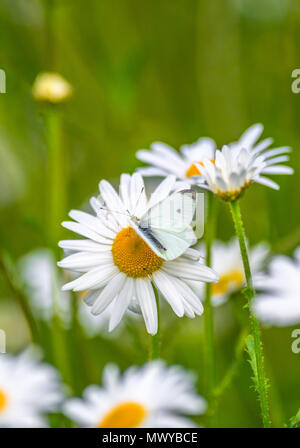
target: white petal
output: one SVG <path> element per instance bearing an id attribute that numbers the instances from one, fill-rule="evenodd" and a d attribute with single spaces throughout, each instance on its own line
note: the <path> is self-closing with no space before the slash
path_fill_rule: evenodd
<path id="1" fill-rule="evenodd" d="M 196 314 L 201 315 L 203 312 L 203 306 L 201 302 L 199 297 L 195 294 L 189 286 L 181 280 L 177 278 L 174 278 L 173 281 L 175 282 L 175 286 L 177 287 L 181 294 L 189 305 L 190 305 L 192 309 Z"/>
<path id="2" fill-rule="evenodd" d="M 109 281 L 96 300 L 95 300 L 91 311 L 93 315 L 97 315 L 103 312 L 112 301 L 117 295 L 122 288 L 124 284 L 126 279 L 126 275 L 120 271 L 113 279 Z"/>
<path id="3" fill-rule="evenodd" d="M 182 169 L 179 169 L 177 165 L 174 166 L 171 162 L 170 164 L 170 159 L 159 153 L 154 152 L 154 151 L 145 150 L 141 150 L 136 153 L 136 157 L 140 160 L 144 162 L 159 168 L 165 170 L 169 173 L 173 173 L 180 177 L 182 173 Z"/>
<path id="4" fill-rule="evenodd" d="M 243 147 L 249 148 L 253 146 L 256 142 L 260 136 L 263 131 L 263 125 L 259 123 L 253 125 L 247 129 L 241 137 L 239 141 L 239 144 Z"/>
<path id="5" fill-rule="evenodd" d="M 176 180 L 176 176 L 171 175 L 167 177 L 162 181 L 151 195 L 148 204 L 148 209 L 149 209 L 159 202 L 166 198 L 170 193 L 175 184 Z"/>
<path id="6" fill-rule="evenodd" d="M 219 279 L 219 275 L 212 269 L 204 265 L 199 262 L 192 262 L 179 258 L 175 260 L 168 261 L 163 264 L 162 269 L 170 274 L 181 278 L 185 278 L 191 280 L 210 282 L 217 282 Z"/>
<path id="7" fill-rule="evenodd" d="M 277 190 L 279 189 L 279 185 L 273 181 L 265 177 L 261 176 L 256 176 L 253 180 L 256 182 L 269 187 L 273 189 Z"/>
<path id="8" fill-rule="evenodd" d="M 103 237 L 101 236 L 97 233 L 91 230 L 84 225 L 71 221 L 63 221 L 62 226 L 68 229 L 85 237 L 93 240 L 101 244 L 111 244 L 111 240 Z"/>
<path id="9" fill-rule="evenodd" d="M 121 176 L 119 189 L 120 197 L 122 201 L 124 204 L 125 209 L 129 211 L 131 214 L 133 213 L 132 208 L 132 203 L 130 195 L 130 190 L 131 176 L 128 174 L 122 174 Z"/>
<path id="10" fill-rule="evenodd" d="M 269 166 L 265 168 L 260 172 L 263 174 L 293 174 L 294 172 L 294 170 L 290 167 L 282 165 L 277 165 L 273 166 Z"/>
<path id="11" fill-rule="evenodd" d="M 135 284 L 137 297 L 142 313 L 148 333 L 153 335 L 157 333 L 158 320 L 157 313 L 157 309 L 155 296 L 152 285 L 150 280 L 146 278 L 137 278 Z"/>
<path id="12" fill-rule="evenodd" d="M 106 244 L 104 245 L 91 240 L 86 239 L 84 240 L 63 240 L 58 243 L 58 246 L 64 249 L 69 250 L 75 251 L 96 252 L 104 252 L 109 251 L 111 250 L 111 246 Z"/>
<path id="13" fill-rule="evenodd" d="M 116 234 L 102 224 L 98 217 L 96 217 L 84 212 L 76 210 L 72 210 L 69 212 L 69 216 L 76 221 L 81 224 L 87 227 L 93 231 L 106 238 L 113 239 L 114 239 L 115 235 Z"/>
<path id="14" fill-rule="evenodd" d="M 129 304 L 135 293 L 134 288 L 134 280 L 130 277 L 126 277 L 125 283 L 116 300 L 113 307 L 111 316 L 109 324 L 109 331 L 114 330 L 121 320 L 128 307 Z"/>
<path id="15" fill-rule="evenodd" d="M 172 281 L 172 277 L 165 273 L 160 270 L 153 273 L 153 280 L 156 286 L 170 305 L 177 316 L 182 317 L 184 314 L 184 307 L 182 302 L 182 298 L 180 294 L 174 285 Z"/>
<path id="16" fill-rule="evenodd" d="M 102 180 L 99 185 L 99 189 L 102 197 L 106 205 L 116 220 L 123 227 L 127 227 L 128 223 L 128 213 L 124 205 L 119 196 L 115 190 L 107 180 Z"/>
<path id="17" fill-rule="evenodd" d="M 130 194 L 132 206 L 132 214 L 136 217 L 140 217 L 146 212 L 147 198 L 146 200 L 145 186 L 142 178 L 140 174 L 138 173 L 134 173 L 131 177 L 130 190 Z"/>
<path id="18" fill-rule="evenodd" d="M 158 176 L 162 176 L 164 177 L 168 175 L 168 172 L 162 169 L 151 167 L 145 167 L 143 168 L 138 168 L 137 171 L 138 172 L 143 176 L 147 177 L 148 176 L 153 177 Z"/>
<path id="19" fill-rule="evenodd" d="M 62 289 L 63 291 L 68 290 L 78 291 L 90 289 L 94 288 L 99 288 L 103 286 L 112 278 L 119 272 L 114 263 L 109 265 L 95 268 L 76 279 L 64 285 Z"/>
<path id="20" fill-rule="evenodd" d="M 71 255 L 58 262 L 57 265 L 63 268 L 73 270 L 83 270 L 112 262 L 112 255 L 110 251 L 109 252 L 97 253 L 83 252 L 79 252 Z"/>
<path id="21" fill-rule="evenodd" d="M 100 289 L 96 289 L 98 290 L 94 290 L 87 293 L 84 298 L 84 302 L 88 307 L 92 306 L 95 302 L 96 300 L 99 296 L 102 290 Z"/>

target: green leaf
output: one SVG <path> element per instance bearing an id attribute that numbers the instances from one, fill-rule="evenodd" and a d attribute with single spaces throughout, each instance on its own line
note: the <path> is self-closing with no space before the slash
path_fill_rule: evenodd
<path id="1" fill-rule="evenodd" d="M 255 350 L 254 345 L 254 339 L 252 335 L 248 335 L 246 339 L 246 345 L 247 351 L 249 355 L 249 361 L 254 375 L 253 379 L 256 389 L 258 385 L 258 379 L 257 366 Z"/>

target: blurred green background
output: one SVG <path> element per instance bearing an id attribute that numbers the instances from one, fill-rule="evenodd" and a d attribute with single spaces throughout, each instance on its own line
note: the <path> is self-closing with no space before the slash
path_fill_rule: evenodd
<path id="1" fill-rule="evenodd" d="M 282 188 L 278 193 L 257 185 L 249 190 L 242 202 L 247 232 L 251 245 L 263 240 L 270 242 L 275 253 L 291 254 L 300 241 L 299 179 L 300 153 L 298 149 L 300 137 L 299 116 L 300 96 L 291 92 L 292 71 L 300 66 L 300 5 L 298 0 L 182 0 L 141 2 L 137 0 L 0 0 L 0 68 L 6 71 L 7 94 L 0 94 L 0 245 L 15 260 L 35 248 L 52 245 L 48 235 L 48 211 L 49 177 L 45 137 L 44 108 L 33 100 L 30 88 L 39 71 L 54 70 L 64 75 L 74 87 L 74 95 L 68 103 L 60 108 L 63 120 L 63 138 L 64 182 L 67 186 L 67 197 L 63 219 L 70 208 L 84 208 L 88 198 L 96 192 L 98 183 L 103 177 L 115 183 L 122 172 L 133 172 L 139 163 L 135 158 L 135 152 L 159 140 L 178 148 L 181 144 L 194 142 L 201 136 L 211 136 L 220 145 L 236 140 L 252 123 L 261 122 L 265 125 L 264 137 L 273 136 L 276 146 L 287 145 L 294 147 L 291 164 L 296 175 L 277 178 Z M 268 373 L 272 378 L 273 420 L 278 426 L 295 414 L 300 404 L 300 356 L 291 352 L 291 328 L 283 329 L 267 329 L 263 331 Z M 111 341 L 105 337 L 83 342 L 84 359 L 80 359 L 91 381 L 98 381 L 102 366 L 108 361 L 115 361 L 124 368 L 132 363 L 143 363 L 147 358 L 148 339 L 142 325 L 135 330 L 124 330 L 124 337 Z M 199 373 L 199 393 L 204 394 L 203 375 L 201 320 L 176 319 L 167 309 L 163 333 L 162 355 L 171 363 L 179 363 Z M 217 426 L 260 426 L 257 397 L 249 387 L 250 370 L 246 358 L 232 386 L 221 400 L 216 420 Z M 27 336 L 21 312 L 14 302 L 5 279 L 0 276 L 0 327 L 7 331 L 8 350 L 18 350 L 26 344 Z M 239 328 L 229 303 L 216 311 L 218 378 L 220 379 L 231 362 Z M 221 203 L 218 224 L 218 238 L 226 240 L 232 236 L 233 230 L 228 210 Z M 87 358 L 90 348 L 98 353 L 96 368 Z M 57 237 L 69 237 L 70 233 L 61 229 L 57 222 Z"/>

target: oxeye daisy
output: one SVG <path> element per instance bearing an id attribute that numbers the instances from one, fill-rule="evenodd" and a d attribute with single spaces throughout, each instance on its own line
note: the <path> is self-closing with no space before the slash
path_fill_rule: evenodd
<path id="1" fill-rule="evenodd" d="M 259 320 L 264 324 L 283 327 L 300 323 L 300 247 L 298 247 L 294 253 L 294 259 L 287 256 L 280 255 L 274 257 L 269 266 L 268 272 L 256 276 L 255 283 L 255 287 L 261 291 L 255 298 L 253 308 Z"/>
<path id="2" fill-rule="evenodd" d="M 178 179 L 186 184 L 193 184 L 197 178 L 198 182 L 201 174 L 201 167 L 203 160 L 207 159 L 214 160 L 215 156 L 216 144 L 211 138 L 201 138 L 196 142 L 189 145 L 184 145 L 180 147 L 180 153 L 171 147 L 161 142 L 156 142 L 151 145 L 150 150 L 139 150 L 136 155 L 138 159 L 150 165 L 149 167 L 138 168 L 138 172 L 144 176 L 166 176 L 172 174 Z"/>
<path id="3" fill-rule="evenodd" d="M 245 278 L 243 264 L 240 255 L 239 245 L 237 239 L 233 239 L 228 242 L 215 241 L 212 248 L 212 268 L 219 274 L 220 278 L 218 282 L 212 285 L 211 289 L 213 305 L 217 306 L 223 304 L 229 297 L 233 293 L 238 291 L 245 286 Z M 260 271 L 268 253 L 269 248 L 267 244 L 263 243 L 260 243 L 249 250 L 249 259 L 252 272 L 255 276 Z M 201 244 L 198 249 L 202 252 L 204 251 Z"/>
<path id="4" fill-rule="evenodd" d="M 237 199 L 241 196 L 245 189 L 255 182 L 262 184 L 274 189 L 279 189 L 279 185 L 264 175 L 269 174 L 293 174 L 293 169 L 281 163 L 288 161 L 289 157 L 285 154 L 291 151 L 289 147 L 283 147 L 265 150 L 267 146 L 272 142 L 268 139 L 263 140 L 260 144 L 253 145 L 253 141 L 258 129 L 256 128 L 250 129 L 239 141 L 223 147 L 221 150 L 216 150 L 214 161 L 207 159 L 200 165 L 196 164 L 201 171 L 203 183 L 201 185 L 223 199 L 229 201 L 233 201 Z"/>
<path id="5" fill-rule="evenodd" d="M 61 385 L 57 372 L 52 366 L 42 364 L 35 360 L 29 352 L 24 352 L 17 356 L 13 356 L 6 354 L 0 354 L 0 427 L 44 427 L 48 425 L 44 415 L 55 411 L 62 400 Z"/>
<path id="6" fill-rule="evenodd" d="M 139 236 L 131 225 L 133 216 L 138 218 L 144 215 L 146 211 L 167 197 L 177 181 L 174 176 L 169 176 L 161 183 L 147 200 L 143 180 L 140 174 L 121 175 L 120 196 L 107 181 L 103 180 L 99 185 L 101 199 L 91 198 L 91 205 L 97 215 L 72 210 L 69 215 L 77 222 L 63 222 L 65 227 L 85 237 L 85 240 L 68 240 L 59 242 L 59 246 L 73 253 L 57 264 L 61 267 L 84 274 L 63 286 L 63 290 L 89 291 L 84 300 L 91 308 L 92 314 L 97 315 L 103 312 L 109 305 L 113 303 L 109 325 L 110 332 L 118 325 L 127 309 L 137 305 L 144 318 L 147 330 L 151 334 L 157 334 L 157 308 L 153 284 L 170 305 L 177 316 L 187 315 L 193 317 L 202 313 L 203 309 L 199 298 L 188 284 L 189 279 L 198 282 L 214 282 L 218 280 L 217 274 L 199 261 L 200 255 L 198 251 L 189 248 L 179 257 L 170 261 L 166 261 L 155 253 L 143 238 Z"/>
<path id="7" fill-rule="evenodd" d="M 140 368 L 131 367 L 121 376 L 117 366 L 113 365 L 106 366 L 103 373 L 103 387 L 93 385 L 86 388 L 81 399 L 70 399 L 64 406 L 64 413 L 81 427 L 113 428 L 162 427 L 192 427 L 196 425 L 188 418 L 180 416 L 186 414 L 203 414 L 206 409 L 206 401 L 195 392 L 194 377 L 182 368 L 175 366 L 167 367 L 162 361 L 153 361 Z"/>

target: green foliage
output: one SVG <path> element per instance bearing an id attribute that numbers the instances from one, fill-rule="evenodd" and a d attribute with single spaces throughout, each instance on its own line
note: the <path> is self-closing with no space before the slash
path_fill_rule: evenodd
<path id="1" fill-rule="evenodd" d="M 291 158 L 296 175 L 279 177 L 280 191 L 274 192 L 258 185 L 251 186 L 242 197 L 241 206 L 250 245 L 267 240 L 275 253 L 291 254 L 300 241 L 299 178 L 300 157 L 299 96 L 291 92 L 291 71 L 299 66 L 300 10 L 297 0 L 283 2 L 267 0 L 221 2 L 200 0 L 163 2 L 159 1 L 117 0 L 115 7 L 110 0 L 57 0 L 50 2 L 42 0 L 0 1 L 1 68 L 6 72 L 7 94 L 0 94 L 0 244 L 15 261 L 31 250 L 48 245 L 49 173 L 45 134 L 44 108 L 33 101 L 30 87 L 41 70 L 56 69 L 74 85 L 74 96 L 61 110 L 63 121 L 63 154 L 66 191 L 64 216 L 72 208 L 88 209 L 88 198 L 96 193 L 98 183 L 103 177 L 117 184 L 121 172 L 132 172 L 140 164 L 135 158 L 136 150 L 149 147 L 152 141 L 161 140 L 177 148 L 182 144 L 195 142 L 200 136 L 211 136 L 219 145 L 235 140 L 252 123 L 261 122 L 265 125 L 264 137 L 273 136 L 276 146 L 289 145 L 294 148 Z M 246 339 L 250 365 L 239 356 L 236 370 L 234 347 L 242 331 L 228 303 L 215 309 L 217 384 L 226 383 L 225 391 L 219 401 L 215 424 L 224 427 L 256 427 L 260 425 L 259 407 L 256 396 L 249 388 L 249 374 L 257 382 L 256 363 L 251 336 Z M 104 335 L 89 338 L 83 333 L 66 332 L 68 348 L 61 347 L 60 359 L 71 357 L 73 369 L 84 372 L 85 378 L 77 387 L 78 391 L 90 382 L 99 382 L 103 366 L 108 362 L 116 362 L 124 369 L 132 364 L 141 364 L 147 360 L 150 341 L 142 324 L 126 324 L 115 339 Z M 277 387 L 282 404 L 282 415 L 278 419 L 279 426 L 300 407 L 299 356 L 291 352 L 291 328 L 269 328 L 262 332 L 266 357 L 276 380 L 269 389 Z M 198 373 L 198 392 L 204 394 L 202 318 L 192 320 L 175 318 L 167 306 L 162 309 L 161 355 L 169 363 L 178 363 Z M 28 343 L 28 332 L 19 306 L 15 306 L 13 290 L 1 270 L 0 275 L 0 325 L 7 333 L 8 351 L 18 351 Z M 219 239 L 228 240 L 234 233 L 227 205 L 220 202 L 216 233 Z M 13 264 L 7 262 L 17 290 L 23 290 Z M 53 347 L 44 345 L 46 359 L 53 362 Z M 288 425 L 299 425 L 299 412 Z M 69 238 L 71 233 L 62 229 L 60 238 Z M 50 329 L 40 322 L 47 339 Z M 247 289 L 243 291 L 247 300 L 252 293 Z M 231 367 L 234 374 L 225 375 Z M 46 9 L 52 3 L 53 10 Z"/>

